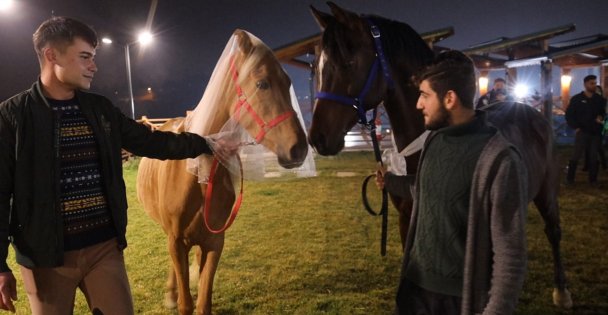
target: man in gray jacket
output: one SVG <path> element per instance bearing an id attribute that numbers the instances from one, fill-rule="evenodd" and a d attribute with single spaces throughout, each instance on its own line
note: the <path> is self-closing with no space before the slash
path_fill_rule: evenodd
<path id="1" fill-rule="evenodd" d="M 527 205 L 526 171 L 518 151 L 493 127 L 487 123 L 483 112 L 475 112 L 473 105 L 475 90 L 475 73 L 472 61 L 460 52 L 450 51 L 438 55 L 432 64 L 422 71 L 418 79 L 420 94 L 417 107 L 423 114 L 426 128 L 432 131 L 424 146 L 415 180 L 414 206 L 405 248 L 401 279 L 397 296 L 397 314 L 510 314 L 514 312 L 524 279 L 527 261 L 525 231 L 525 216 Z M 379 176 L 379 184 L 383 185 L 383 176 Z"/>

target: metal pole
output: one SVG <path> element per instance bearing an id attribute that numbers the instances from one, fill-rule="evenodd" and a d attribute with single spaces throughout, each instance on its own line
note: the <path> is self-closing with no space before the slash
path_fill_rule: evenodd
<path id="1" fill-rule="evenodd" d="M 552 80 L 552 63 L 551 59 L 546 61 L 541 61 L 541 92 L 543 96 L 543 107 L 544 115 L 548 121 L 552 128 L 553 126 L 553 116 L 552 112 L 553 108 Z"/>
<path id="2" fill-rule="evenodd" d="M 124 46 L 125 48 L 125 55 L 127 74 L 129 90 L 131 109 L 132 119 L 135 119 L 134 102 L 133 90 L 132 85 L 131 70 L 130 59 L 129 46 L 128 44 Z"/>

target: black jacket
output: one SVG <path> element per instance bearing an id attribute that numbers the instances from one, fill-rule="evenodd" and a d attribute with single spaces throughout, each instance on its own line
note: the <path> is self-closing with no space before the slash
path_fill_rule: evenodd
<path id="1" fill-rule="evenodd" d="M 606 114 L 605 107 L 606 103 L 606 99 L 597 94 L 594 93 L 590 99 L 582 92 L 571 98 L 570 103 L 566 111 L 565 117 L 568 125 L 574 129 L 581 129 L 584 133 L 592 135 L 600 135 L 604 124 L 596 122 L 597 117 L 600 116 L 604 118 Z"/>
<path id="2" fill-rule="evenodd" d="M 0 103 L 0 272 L 9 271 L 6 261 L 9 242 L 12 242 L 17 254 L 17 262 L 26 267 L 54 267 L 63 265 L 63 224 L 59 202 L 59 146 L 58 121 L 41 92 L 41 85 L 39 81 L 28 90 Z M 126 248 L 127 202 L 122 170 L 121 147 L 137 155 L 160 159 L 182 159 L 212 152 L 203 137 L 189 133 L 176 134 L 169 132 L 151 131 L 146 127 L 123 115 L 107 98 L 95 94 L 78 91 L 76 95 L 82 112 L 91 125 L 98 146 L 103 183 L 110 212 L 115 227 L 120 248 Z"/>

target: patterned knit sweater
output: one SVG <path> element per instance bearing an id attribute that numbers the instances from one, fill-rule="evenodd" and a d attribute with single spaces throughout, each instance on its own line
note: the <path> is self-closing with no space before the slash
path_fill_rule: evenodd
<path id="1" fill-rule="evenodd" d="M 80 249 L 108 240 L 116 236 L 107 205 L 105 194 L 103 189 L 97 143 L 89 122 L 83 115 L 79 108 L 78 100 L 76 98 L 69 100 L 48 100 L 59 122 L 59 134 L 60 168 L 60 199 L 64 230 L 64 247 L 65 251 Z"/>

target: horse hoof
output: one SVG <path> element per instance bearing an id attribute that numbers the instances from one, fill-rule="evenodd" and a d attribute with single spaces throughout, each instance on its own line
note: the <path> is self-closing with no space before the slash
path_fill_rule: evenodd
<path id="1" fill-rule="evenodd" d="M 553 299 L 554 305 L 561 308 L 568 309 L 572 308 L 573 304 L 571 296 L 571 293 L 565 288 L 561 290 L 554 288 L 553 293 Z"/>
<path id="2" fill-rule="evenodd" d="M 166 292 L 165 294 L 164 303 L 163 303 L 165 308 L 170 309 L 175 309 L 177 308 L 177 304 L 175 295 L 174 294 L 170 292 Z"/>

